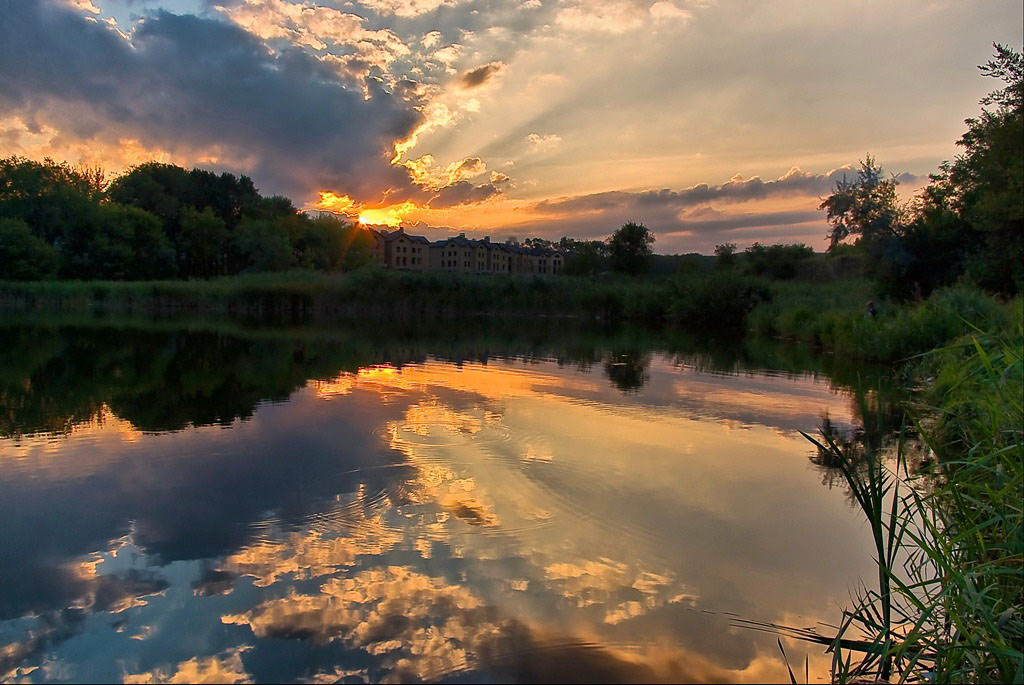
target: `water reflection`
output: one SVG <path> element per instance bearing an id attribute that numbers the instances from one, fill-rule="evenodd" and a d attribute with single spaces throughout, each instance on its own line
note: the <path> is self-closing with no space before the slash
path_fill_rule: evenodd
<path id="1" fill-rule="evenodd" d="M 830 616 L 860 576 L 870 573 L 869 539 L 841 495 L 821 487 L 798 429 L 814 427 L 824 412 L 840 426 L 858 422 L 841 380 L 823 380 L 829 362 L 753 347 L 712 347 L 684 338 L 650 339 L 637 332 L 485 329 L 473 331 L 224 330 L 215 326 L 121 322 L 114 328 L 90 322 L 33 327 L 19 323 L 0 327 L 0 342 L 15 352 L 0 363 L 0 553 L 0 676 L 8 679 L 148 682 L 496 680 L 623 681 L 748 680 L 785 678 L 773 640 L 731 628 L 728 613 L 797 625 Z M 828 660 L 811 656 L 821 676 Z"/>

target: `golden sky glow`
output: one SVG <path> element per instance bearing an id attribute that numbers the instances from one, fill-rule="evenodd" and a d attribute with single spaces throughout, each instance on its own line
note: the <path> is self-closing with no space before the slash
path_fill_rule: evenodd
<path id="1" fill-rule="evenodd" d="M 377 226 L 406 225 L 435 238 L 456 230 L 505 236 L 604 237 L 626 220 L 644 221 L 656 232 L 658 251 L 710 251 L 718 242 L 801 240 L 822 248 L 826 226 L 816 204 L 848 167 L 870 152 L 912 192 L 955 151 L 964 118 L 978 113 L 978 99 L 995 86 L 976 74 L 996 41 L 1019 46 L 1023 7 L 1012 0 L 943 0 L 927 3 L 787 1 L 754 5 L 713 0 L 362 0 L 226 0 L 218 4 L 197 0 L 25 0 L 8 21 L 25 59 L 0 68 L 14 75 L 1 99 L 0 137 L 7 152 L 107 167 L 113 173 L 148 158 L 250 174 L 264 192 L 288 194 L 299 206 L 342 214 Z M 56 34 L 33 10 L 70 13 L 66 36 Z M 51 65 L 64 58 L 82 66 L 74 75 L 54 72 Z M 252 84 L 244 99 L 231 95 L 239 80 Z M 796 168 L 804 177 L 780 184 Z M 80 52 L 61 57 L 71 43 Z"/>

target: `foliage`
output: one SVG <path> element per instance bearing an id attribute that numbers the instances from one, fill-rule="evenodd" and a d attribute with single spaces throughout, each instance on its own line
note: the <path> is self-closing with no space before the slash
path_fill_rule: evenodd
<path id="1" fill-rule="evenodd" d="M 744 251 L 744 270 L 752 275 L 765 277 L 775 280 L 785 280 L 794 278 L 797 274 L 800 264 L 814 255 L 813 249 L 803 244 L 775 244 L 768 246 L 763 246 L 758 241 Z"/>
<path id="2" fill-rule="evenodd" d="M 706 275 L 681 274 L 673 281 L 668 312 L 670 320 L 704 328 L 742 328 L 750 311 L 757 305 L 770 299 L 770 291 L 762 281 L 733 273 L 718 273 Z"/>
<path id="3" fill-rule="evenodd" d="M 565 261 L 562 268 L 562 273 L 569 275 L 577 275 L 588 276 L 597 274 L 605 270 L 608 260 L 608 245 L 602 241 L 578 241 L 562 237 L 562 241 L 565 245 L 560 244 L 559 248 L 565 256 Z"/>
<path id="4" fill-rule="evenodd" d="M 56 273 L 57 263 L 57 256 L 53 248 L 40 238 L 33 234 L 28 225 L 20 219 L 0 218 L 0 273 L 7 279 L 20 281 L 25 280 L 40 280 L 52 277 Z"/>
<path id="5" fill-rule="evenodd" d="M 628 222 L 618 229 L 608 240 L 608 252 L 611 266 L 614 271 L 631 275 L 637 275 L 645 272 L 653 253 L 652 246 L 655 240 L 654 235 L 642 223 Z"/>
<path id="6" fill-rule="evenodd" d="M 0 217 L 21 220 L 48 248 L 43 251 L 13 228 L 9 253 L 27 250 L 34 255 L 52 254 L 57 263 L 56 273 L 42 262 L 26 264 L 24 271 L 9 270 L 11 279 L 53 277 L 80 279 L 143 280 L 173 277 L 210 278 L 256 270 L 279 270 L 295 267 L 329 271 L 357 269 L 372 260 L 373 238 L 367 231 L 347 221 L 326 216 L 310 217 L 297 211 L 289 199 L 280 196 L 262 197 L 249 178 L 153 162 L 134 167 L 107 186 L 101 169 L 76 169 L 48 160 L 37 162 L 15 157 L 0 160 Z"/>
<path id="7" fill-rule="evenodd" d="M 230 234 L 223 219 L 215 214 L 210 206 L 200 211 L 193 207 L 186 207 L 181 215 L 177 243 L 178 262 L 183 276 L 207 278 L 224 274 L 227 270 L 225 247 L 228 242 Z"/>
<path id="8" fill-rule="evenodd" d="M 997 44 L 994 58 L 980 68 L 985 76 L 999 78 L 1009 84 L 980 101 L 984 108 L 978 117 L 966 120 L 968 129 L 957 143 L 965 151 L 953 161 L 944 163 L 913 205 L 900 205 L 896 190 L 898 182 L 895 176 L 887 178 L 870 155 L 862 164 L 855 179 L 838 181 L 832 194 L 821 203 L 830 224 L 830 252 L 851 237 L 870 262 L 884 292 L 897 297 L 924 296 L 936 288 L 953 283 L 964 274 L 988 291 L 1011 295 L 1021 291 L 1024 280 L 1024 97 L 1024 60 L 1018 52 Z"/>
<path id="9" fill-rule="evenodd" d="M 972 330 L 971 324 L 990 330 L 1004 330 L 1011 318 L 1011 311 L 1021 303 L 1003 304 L 973 286 L 960 286 L 937 290 L 926 300 L 908 304 L 877 298 L 870 282 L 846 280 L 828 284 L 810 284 L 786 282 L 772 284 L 772 299 L 754 309 L 749 316 L 750 329 L 762 335 L 779 336 L 802 341 L 845 357 L 886 362 L 897 362 L 950 343 Z M 873 298 L 877 309 L 877 318 L 869 317 L 864 302 Z"/>
<path id="10" fill-rule="evenodd" d="M 997 44 L 994 58 L 980 68 L 984 76 L 1002 79 L 1008 86 L 990 94 L 980 102 L 984 106 L 996 105 L 994 109 L 983 109 L 979 117 L 967 119 L 968 129 L 957 143 L 965 151 L 951 162 L 943 165 L 924 195 L 924 206 L 931 215 L 955 228 L 963 237 L 955 247 L 966 251 L 964 267 L 977 283 L 990 290 L 1006 293 L 1020 292 L 1024 278 L 1024 139 L 1024 59 L 1019 52 Z"/>
<path id="11" fill-rule="evenodd" d="M 899 183 L 895 176 L 885 178 L 883 169 L 875 163 L 874 158 L 869 155 L 862 162 L 855 179 L 847 179 L 845 175 L 842 180 L 837 181 L 833 193 L 823 200 L 819 208 L 826 211 L 827 219 L 831 227 L 828 235 L 830 248 L 834 248 L 850 237 L 855 237 L 857 242 L 868 245 L 874 249 L 900 236 L 901 210 L 896 189 Z"/>
<path id="12" fill-rule="evenodd" d="M 91 210 L 87 218 L 78 222 L 62 244 L 62 256 L 61 275 L 66 278 L 87 279 L 140 280 L 173 276 L 175 268 L 173 253 L 156 217 L 144 210 L 112 204 L 103 204 Z"/>
<path id="13" fill-rule="evenodd" d="M 737 247 L 735 243 L 716 244 L 714 252 L 716 259 L 715 267 L 719 270 L 728 270 L 734 268 L 737 263 Z"/>
<path id="14" fill-rule="evenodd" d="M 906 442 L 900 437 L 894 469 L 887 467 L 880 451 L 869 452 L 867 468 L 857 468 L 847 451 L 828 437 L 814 441 L 841 469 L 869 522 L 875 540 L 879 578 L 879 589 L 866 591 L 845 615 L 835 637 L 825 638 L 804 630 L 804 638 L 831 644 L 835 680 L 840 682 L 889 681 L 893 675 L 901 681 L 1016 683 L 1024 676 L 1024 621 L 1021 599 L 1024 594 L 1024 578 L 1019 568 L 1024 552 L 1024 413 L 1021 393 L 1023 330 L 1019 323 L 1011 337 L 973 336 L 960 344 L 960 354 L 942 360 L 943 372 L 957 379 L 953 384 L 939 384 L 928 394 L 936 403 L 940 434 L 920 421 L 915 423 L 922 440 L 940 456 L 934 472 L 910 473 Z M 937 437 L 942 433 L 960 435 L 955 442 Z M 968 414 L 957 410 L 971 404 Z"/>
<path id="15" fill-rule="evenodd" d="M 0 217 L 19 219 L 23 221 L 32 229 L 33 233 L 51 245 L 58 246 L 99 202 L 100 194 L 88 177 L 66 165 L 49 159 L 38 162 L 18 157 L 10 157 L 0 160 Z"/>
<path id="16" fill-rule="evenodd" d="M 291 261 L 291 248 L 286 234 L 271 220 L 255 220 L 247 219 L 242 222 L 234 242 L 234 247 L 238 254 L 244 271 L 254 272 L 277 271 L 287 269 Z"/>

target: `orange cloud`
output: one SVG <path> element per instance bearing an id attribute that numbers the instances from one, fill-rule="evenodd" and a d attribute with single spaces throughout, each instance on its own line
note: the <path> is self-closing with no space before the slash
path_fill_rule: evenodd
<path id="1" fill-rule="evenodd" d="M 319 191 L 318 195 L 318 199 L 313 206 L 317 209 L 334 213 L 347 214 L 355 213 L 360 205 L 347 194 L 338 194 L 331 191 Z"/>

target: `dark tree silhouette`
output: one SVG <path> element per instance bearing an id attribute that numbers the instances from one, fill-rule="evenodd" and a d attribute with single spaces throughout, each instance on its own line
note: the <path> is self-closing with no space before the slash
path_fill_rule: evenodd
<path id="1" fill-rule="evenodd" d="M 638 275 L 646 271 L 653 253 L 652 246 L 655 241 L 654 235 L 642 223 L 628 222 L 615 232 L 608 240 L 608 249 L 612 269 L 618 272 L 634 275 Z"/>

